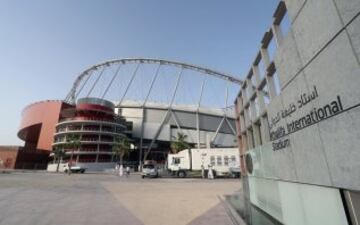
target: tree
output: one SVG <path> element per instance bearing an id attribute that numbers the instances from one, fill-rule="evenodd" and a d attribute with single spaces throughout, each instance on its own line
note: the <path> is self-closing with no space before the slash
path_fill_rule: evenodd
<path id="1" fill-rule="evenodd" d="M 69 149 L 71 149 L 71 153 L 70 162 L 71 162 L 70 166 L 68 170 L 68 171 L 70 175 L 71 169 L 71 167 L 70 169 L 73 159 L 74 152 L 75 148 L 78 151 L 81 146 L 80 136 L 79 135 L 71 134 L 69 135 L 68 135 L 66 139 L 66 143 L 65 146 Z"/>
<path id="2" fill-rule="evenodd" d="M 55 146 L 53 151 L 54 155 L 55 162 L 57 159 L 57 165 L 56 172 L 60 171 L 59 170 L 59 166 L 62 159 L 65 155 L 65 152 L 63 146 L 59 145 L 61 146 Z"/>
<path id="3" fill-rule="evenodd" d="M 123 162 L 123 158 L 125 155 L 129 155 L 132 150 L 130 147 L 130 142 L 127 136 L 120 135 L 122 136 L 117 136 L 114 138 L 114 142 L 112 148 L 113 153 L 119 158 L 120 162 L 121 166 Z"/>
<path id="4" fill-rule="evenodd" d="M 185 149 L 189 149 L 191 146 L 185 141 L 187 137 L 187 135 L 180 132 L 179 133 L 178 131 L 177 136 L 175 141 L 171 141 L 170 145 L 171 151 L 174 154 L 178 153 L 180 151 Z"/>

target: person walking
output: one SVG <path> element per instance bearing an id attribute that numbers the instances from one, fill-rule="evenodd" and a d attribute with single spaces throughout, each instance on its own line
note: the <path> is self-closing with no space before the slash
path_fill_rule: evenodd
<path id="1" fill-rule="evenodd" d="M 119 176 L 122 177 L 123 175 L 123 165 L 120 165 L 119 170 Z"/>
<path id="2" fill-rule="evenodd" d="M 214 179 L 214 177 L 213 170 L 211 165 L 209 165 L 208 168 L 209 168 L 208 171 L 208 179 Z"/>
<path id="3" fill-rule="evenodd" d="M 205 177 L 205 172 L 204 165 L 201 165 L 201 174 L 203 180 Z"/>
<path id="4" fill-rule="evenodd" d="M 128 165 L 126 168 L 126 177 L 129 177 L 130 173 L 130 167 Z"/>
<path id="5" fill-rule="evenodd" d="M 72 175 L 71 174 L 72 170 L 71 172 L 72 161 L 68 161 L 68 175 Z"/>
<path id="6" fill-rule="evenodd" d="M 115 175 L 118 175 L 119 173 L 119 165 L 120 164 L 116 163 L 115 168 Z"/>

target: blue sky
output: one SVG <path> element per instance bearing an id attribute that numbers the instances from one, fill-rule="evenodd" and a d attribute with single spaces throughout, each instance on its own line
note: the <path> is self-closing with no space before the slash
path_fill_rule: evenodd
<path id="1" fill-rule="evenodd" d="M 241 78 L 246 74 L 258 50 L 261 38 L 272 22 L 272 15 L 279 0 L 230 0 L 224 1 L 216 0 L 180 0 L 176 1 L 166 0 L 79 0 L 75 1 L 69 0 L 54 1 L 40 0 L 25 1 L 11 0 L 1 0 L 0 5 L 0 93 L 2 97 L 0 136 L 0 145 L 17 144 L 23 143 L 16 136 L 22 109 L 27 105 L 35 101 L 50 99 L 63 99 L 68 92 L 76 76 L 90 65 L 110 59 L 129 57 L 151 57 L 182 61 L 207 67 L 232 74 Z"/>

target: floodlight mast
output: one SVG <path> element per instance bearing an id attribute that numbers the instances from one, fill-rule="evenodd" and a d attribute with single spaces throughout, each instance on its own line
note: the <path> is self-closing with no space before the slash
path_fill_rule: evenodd
<path id="1" fill-rule="evenodd" d="M 102 63 L 94 65 L 82 72 L 76 79 L 70 91 L 66 97 L 64 101 L 71 104 L 75 103 L 77 96 L 77 90 L 80 84 L 84 78 L 91 75 L 95 71 L 101 68 L 105 68 L 110 66 L 114 64 L 129 64 L 133 63 L 142 64 L 149 64 L 170 65 L 180 67 L 183 69 L 187 69 L 195 71 L 222 79 L 238 85 L 242 85 L 243 81 L 237 78 L 225 73 L 220 72 L 207 68 L 191 64 L 175 61 L 166 60 L 162 59 L 148 58 L 126 58 L 122 59 L 118 59 L 106 61 Z"/>

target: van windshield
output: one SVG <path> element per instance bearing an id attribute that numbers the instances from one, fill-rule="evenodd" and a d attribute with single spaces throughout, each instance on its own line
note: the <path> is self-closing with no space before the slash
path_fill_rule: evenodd
<path id="1" fill-rule="evenodd" d="M 153 169 L 154 167 L 154 165 L 150 165 L 152 164 L 148 165 L 144 165 L 143 168 L 146 169 Z"/>

